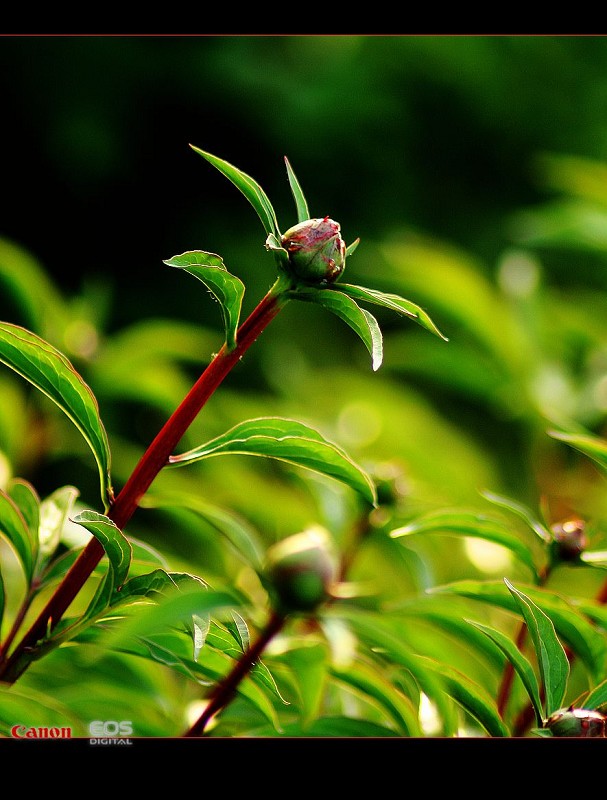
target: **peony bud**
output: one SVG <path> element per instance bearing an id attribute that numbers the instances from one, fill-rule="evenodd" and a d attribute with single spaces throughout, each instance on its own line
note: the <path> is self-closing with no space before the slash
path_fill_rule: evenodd
<path id="1" fill-rule="evenodd" d="M 606 726 L 607 718 L 598 711 L 570 706 L 569 708 L 556 711 L 545 721 L 544 727 L 550 730 L 555 737 L 572 737 L 579 738 L 606 737 Z"/>
<path id="2" fill-rule="evenodd" d="M 585 521 L 575 518 L 551 526 L 551 530 L 553 534 L 553 542 L 552 546 L 554 555 L 561 561 L 576 561 L 587 547 L 587 539 L 585 531 Z"/>
<path id="3" fill-rule="evenodd" d="M 321 527 L 314 527 L 289 537 L 270 548 L 267 555 L 267 563 L 266 576 L 269 582 L 269 591 L 273 595 L 276 609 L 282 613 L 303 612 L 312 612 L 331 596 L 331 590 L 337 577 L 337 564 L 332 552 L 328 533 Z"/>
<path id="4" fill-rule="evenodd" d="M 302 222 L 289 229 L 282 237 L 281 244 L 288 254 L 290 268 L 296 277 L 308 283 L 329 283 L 335 281 L 344 270 L 346 245 L 340 234 L 340 224 L 327 217 L 320 219 L 313 219 Z"/>

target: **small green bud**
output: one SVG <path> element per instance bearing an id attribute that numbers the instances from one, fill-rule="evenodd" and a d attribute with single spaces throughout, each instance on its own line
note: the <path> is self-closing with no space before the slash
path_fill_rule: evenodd
<path id="1" fill-rule="evenodd" d="M 587 546 L 587 539 L 585 530 L 586 526 L 584 521 L 578 518 L 575 518 L 558 523 L 555 523 L 551 528 L 553 539 L 552 547 L 555 558 L 561 561 L 577 561 Z"/>
<path id="2" fill-rule="evenodd" d="M 324 528 L 313 527 L 291 536 L 276 544 L 268 550 L 266 576 L 276 609 L 282 613 L 302 612 L 311 613 L 331 596 L 331 590 L 337 578 L 337 563 L 332 551 L 329 534 Z"/>
<path id="3" fill-rule="evenodd" d="M 607 718 L 597 710 L 570 707 L 566 709 L 560 709 L 552 714 L 544 723 L 544 727 L 550 730 L 554 737 L 573 737 L 578 738 L 605 737 L 607 730 L 606 726 Z"/>
<path id="4" fill-rule="evenodd" d="M 319 219 L 311 219 L 300 223 L 289 229 L 281 238 L 281 244 L 288 254 L 290 268 L 296 277 L 308 283 L 333 283 L 343 271 L 346 258 L 346 245 L 340 234 L 340 224 L 327 217 Z"/>

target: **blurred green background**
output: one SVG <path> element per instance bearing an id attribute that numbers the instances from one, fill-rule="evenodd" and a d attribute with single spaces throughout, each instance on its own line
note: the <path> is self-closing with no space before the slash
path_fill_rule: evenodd
<path id="1" fill-rule="evenodd" d="M 162 260 L 192 248 L 216 252 L 247 287 L 243 310 L 250 311 L 274 280 L 275 269 L 259 219 L 234 187 L 189 148 L 189 143 L 229 161 L 259 182 L 274 204 L 283 231 L 297 220 L 282 158 L 287 155 L 306 193 L 312 215 L 337 218 L 347 243 L 362 238 L 343 280 L 400 294 L 425 308 L 450 341 L 446 344 L 411 322 L 377 312 L 385 337 L 385 365 L 373 375 L 365 348 L 348 327 L 321 309 L 293 302 L 280 315 L 210 403 L 187 440 L 193 446 L 245 418 L 272 413 L 315 424 L 372 470 L 395 464 L 402 474 L 409 505 L 403 516 L 447 505 L 486 507 L 478 490 L 491 489 L 544 509 L 552 520 L 573 512 L 596 519 L 595 544 L 602 538 L 603 486 L 592 465 L 546 434 L 557 424 L 602 433 L 607 405 L 607 40 L 600 36 L 505 36 L 245 35 L 241 36 L 144 36 L 4 37 L 0 41 L 2 216 L 0 317 L 33 329 L 69 356 L 94 389 L 112 442 L 116 485 L 121 486 L 138 456 L 222 341 L 219 311 L 192 278 L 164 266 Z M 211 460 L 204 470 L 206 494 L 261 526 L 271 541 L 321 516 L 340 526 L 339 507 L 322 481 L 257 459 Z M 97 503 L 94 468 L 78 438 L 57 419 L 60 433 L 36 424 L 42 404 L 11 376 L 1 375 L 0 446 L 13 472 L 34 481 L 41 493 L 77 481 L 86 502 Z M 150 511 L 132 524 L 154 529 L 157 522 Z"/>

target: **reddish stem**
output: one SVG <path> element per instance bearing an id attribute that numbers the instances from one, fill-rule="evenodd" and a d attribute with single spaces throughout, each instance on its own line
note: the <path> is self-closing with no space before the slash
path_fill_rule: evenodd
<path id="1" fill-rule="evenodd" d="M 167 463 L 181 439 L 202 408 L 249 347 L 278 313 L 286 302 L 283 280 L 279 279 L 238 330 L 236 347 L 229 352 L 225 344 L 208 366 L 147 449 L 109 510 L 108 515 L 121 530 L 126 526 L 154 479 Z M 14 651 L 0 668 L 0 680 L 12 683 L 22 674 L 31 661 L 30 653 L 49 630 L 54 628 L 104 555 L 104 550 L 97 538 L 92 538 L 68 572 L 60 585 Z"/>
<path id="2" fill-rule="evenodd" d="M 245 678 L 257 662 L 270 641 L 281 629 L 286 621 L 286 617 L 274 611 L 260 636 L 250 648 L 244 652 L 224 681 L 217 685 L 203 713 L 187 732 L 182 735 L 185 739 L 204 735 L 206 728 L 212 717 L 229 703 L 241 681 Z"/>

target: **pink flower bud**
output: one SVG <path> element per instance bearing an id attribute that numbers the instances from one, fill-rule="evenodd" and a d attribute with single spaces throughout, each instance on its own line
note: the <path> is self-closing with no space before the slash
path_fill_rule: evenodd
<path id="1" fill-rule="evenodd" d="M 329 283 L 335 281 L 344 269 L 346 245 L 340 235 L 340 224 L 326 217 L 319 219 L 313 219 L 302 222 L 289 229 L 282 237 L 281 242 L 282 246 L 287 252 L 289 256 L 289 263 L 293 273 L 299 279 L 309 283 Z"/>

